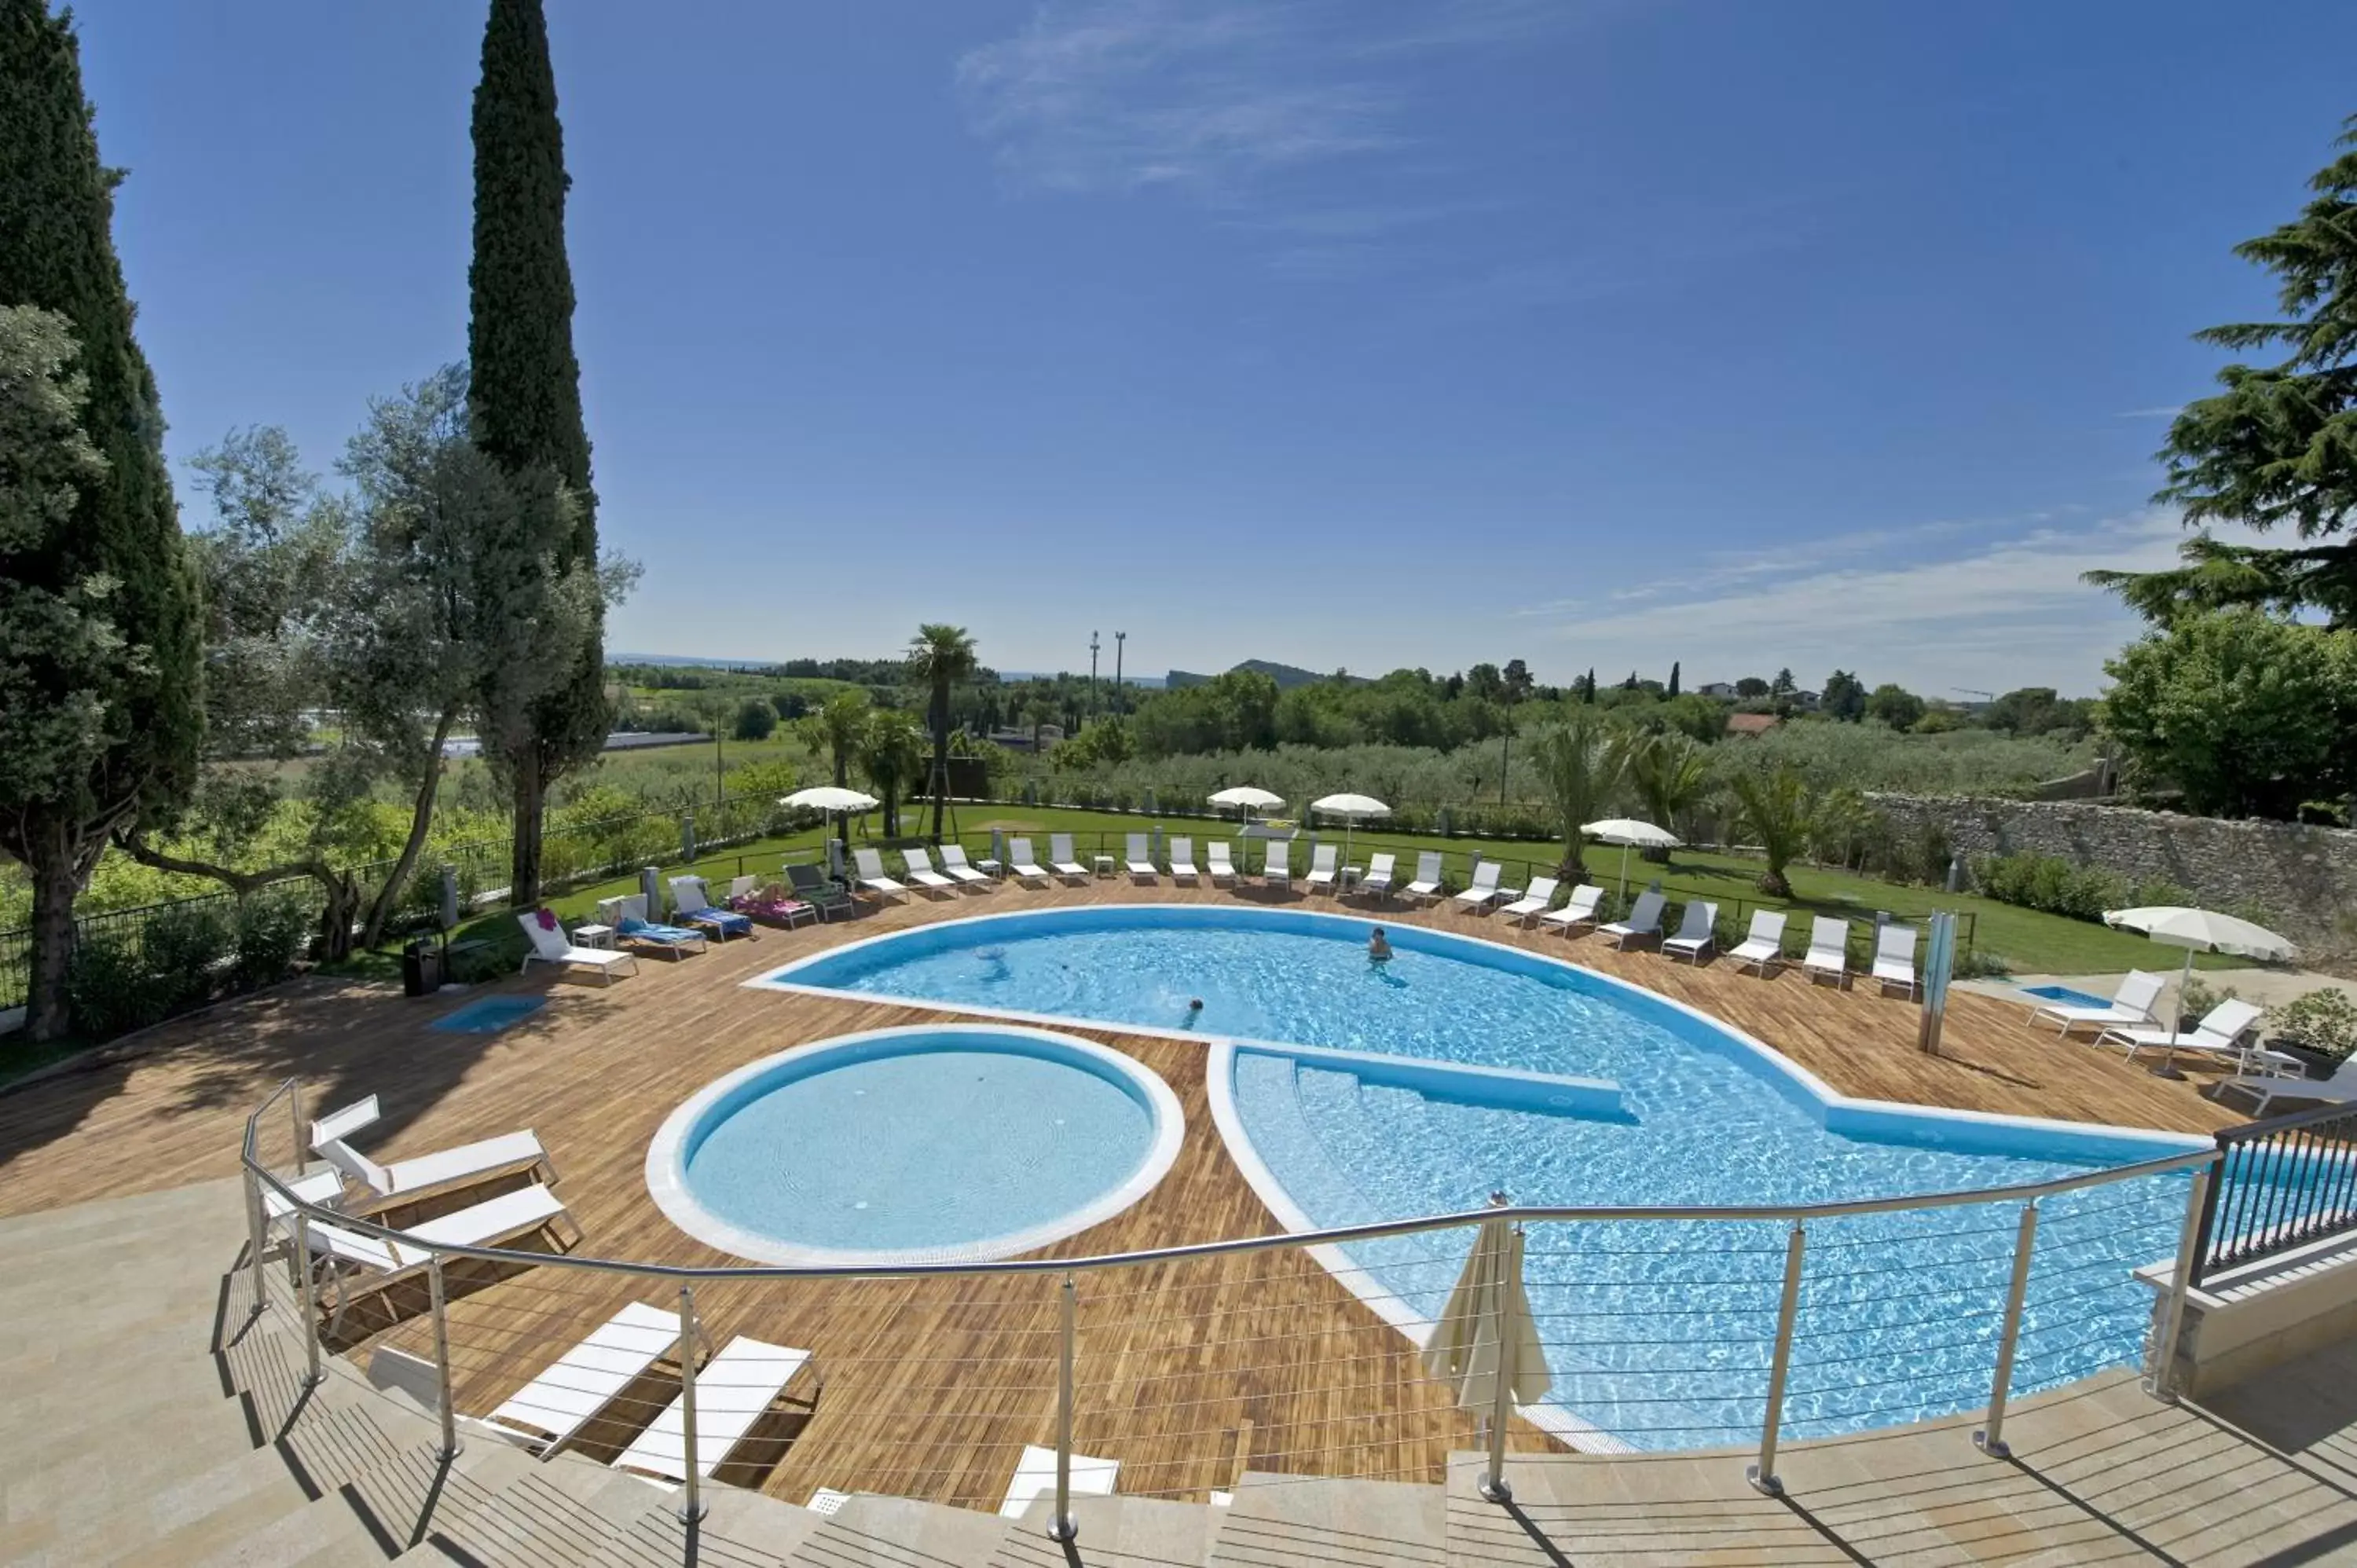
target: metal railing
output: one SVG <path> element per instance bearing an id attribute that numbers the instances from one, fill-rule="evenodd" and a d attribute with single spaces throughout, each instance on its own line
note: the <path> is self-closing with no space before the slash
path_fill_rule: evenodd
<path id="1" fill-rule="evenodd" d="M 2276 1256 L 2317 1240 L 2357 1231 L 2357 1106 L 2330 1104 L 2219 1131 L 2215 1135 L 2220 1161 L 2201 1215 L 2191 1283 L 2198 1287 L 2217 1272 Z"/>
<path id="2" fill-rule="evenodd" d="M 447 1453 L 474 1426 L 459 1409 L 497 1406 L 624 1304 L 649 1294 L 678 1305 L 677 1355 L 600 1415 L 628 1434 L 673 1411 L 684 1423 L 683 1515 L 698 1510 L 703 1477 L 724 1460 L 764 1472 L 822 1421 L 866 1456 L 861 1487 L 987 1504 L 1020 1446 L 1046 1437 L 1055 1450 L 1049 1533 L 1071 1539 L 1074 1454 L 1119 1448 L 1125 1495 L 1198 1497 L 1233 1479 L 1206 1470 L 1203 1445 L 1231 1444 L 1233 1469 L 1421 1479 L 1465 1440 L 1462 1383 L 1425 1366 L 1402 1324 L 1435 1325 L 1477 1227 L 1507 1225 L 1502 1299 L 1526 1295 L 1557 1396 L 1517 1406 L 1512 1351 L 1482 1392 L 1480 1489 L 1506 1499 L 1509 1429 L 1520 1418 L 1518 1444 L 1706 1446 L 1742 1430 L 1757 1434 L 1751 1483 L 1776 1493 L 1778 1444 L 1800 1428 L 1840 1431 L 1979 1408 L 1978 1449 L 2002 1455 L 2008 1397 L 2115 1364 L 2124 1309 L 2142 1325 L 2147 1388 L 2165 1398 L 2217 1151 L 2208 1149 L 2005 1187 L 1811 1204 L 1507 1207 L 1089 1256 L 968 1262 L 693 1266 L 421 1240 L 372 1219 L 299 1198 L 289 1184 L 308 1161 L 300 1085 L 288 1079 L 248 1117 L 242 1155 L 251 1216 L 255 1310 L 295 1314 L 316 1378 L 325 1339 L 407 1356 L 425 1372 Z M 694 1406 L 717 1324 L 753 1325 L 764 1340 L 820 1309 L 813 1288 L 888 1284 L 895 1305 L 859 1309 L 858 1328 L 823 1358 L 822 1392 L 748 1455 L 698 1455 Z M 311 1229 L 323 1226 L 397 1242 L 428 1257 L 423 1309 L 373 1297 L 370 1322 L 346 1321 L 351 1283 L 311 1263 Z M 2131 1268 L 2165 1250 L 2174 1260 L 2170 1286 L 2148 1303 Z M 905 1307 L 920 1326 L 895 1346 L 870 1331 Z M 1374 1312 L 1332 1311 L 1338 1281 Z M 2132 1183 L 2190 1175 L 2186 1193 Z M 285 1235 L 285 1282 L 264 1262 Z"/>

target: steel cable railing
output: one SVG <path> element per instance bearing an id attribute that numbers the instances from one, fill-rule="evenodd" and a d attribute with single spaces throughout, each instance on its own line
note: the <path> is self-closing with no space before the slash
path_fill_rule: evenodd
<path id="1" fill-rule="evenodd" d="M 296 1188 L 310 1164 L 301 1086 L 288 1079 L 248 1116 L 243 1144 L 256 1309 L 294 1316 L 315 1379 L 326 1349 L 369 1352 L 371 1374 L 412 1394 L 440 1423 L 446 1450 L 477 1434 L 576 1452 L 677 1486 L 691 1514 L 706 1478 L 811 1489 L 855 1476 L 860 1487 L 986 1507 L 1045 1453 L 1057 1474 L 1039 1473 L 1052 1520 L 1070 1523 L 1075 1455 L 1117 1459 L 1125 1494 L 1200 1499 L 1253 1469 L 1431 1481 L 1458 1452 L 1479 1449 L 1484 1494 L 1504 1498 L 1510 1450 L 1703 1446 L 1757 1438 L 1754 1482 L 1772 1492 L 1781 1441 L 1933 1415 L 1985 1411 L 1980 1444 L 2001 1453 L 2007 1400 L 2116 1363 L 2148 1316 L 2147 1385 L 2164 1395 L 2215 1149 L 1992 1189 L 1796 1205 L 1496 1208 L 1082 1258 L 795 1267 L 626 1262 L 574 1251 L 433 1243 Z M 1419 1348 L 1448 1302 L 1478 1227 L 1495 1221 L 1512 1237 L 1510 1283 L 1523 1293 L 1550 1387 L 1543 1398 L 1512 1398 L 1531 1379 L 1440 1376 Z M 565 1355 L 628 1312 L 678 1326 L 631 1376 L 573 1386 L 563 1404 L 597 1395 L 593 1410 L 558 1434 L 519 1396 L 581 1377 Z M 346 1302 L 347 1276 L 314 1262 L 315 1226 L 399 1246 L 411 1272 Z M 2127 1275 L 2122 1247 L 2176 1259 L 2173 1284 L 2156 1300 Z"/>

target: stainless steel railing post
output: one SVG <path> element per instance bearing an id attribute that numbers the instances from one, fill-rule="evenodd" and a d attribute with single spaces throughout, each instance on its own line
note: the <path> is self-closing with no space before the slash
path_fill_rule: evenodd
<path id="1" fill-rule="evenodd" d="M 1508 1232 L 1508 1245 L 1498 1288 L 1492 1293 L 1496 1320 L 1497 1368 L 1493 1404 L 1490 1416 L 1487 1469 L 1479 1489 L 1484 1499 L 1501 1503 L 1512 1500 L 1512 1487 L 1502 1476 L 1508 1430 L 1513 1409 L 1513 1391 L 1517 1377 L 1516 1358 L 1518 1336 L 1510 1322 L 1509 1304 L 1520 1297 L 1524 1238 L 1521 1226 L 1511 1226 Z"/>
<path id="2" fill-rule="evenodd" d="M 461 1449 L 456 1434 L 453 1380 L 450 1362 L 447 1316 L 447 1297 L 442 1257 L 437 1253 L 431 1256 L 428 1271 L 434 1354 L 437 1380 L 437 1408 L 441 1442 L 437 1457 L 446 1464 L 457 1456 Z"/>
<path id="3" fill-rule="evenodd" d="M 1059 1381 L 1059 1405 L 1054 1505 L 1048 1532 L 1052 1540 L 1068 1542 L 1077 1538 L 1077 1521 L 1071 1510 L 1071 1469 L 1072 1447 L 1076 1306 L 1076 1287 L 1073 1275 L 1069 1273 L 1063 1278 L 1060 1293 L 1060 1342 Z"/>
<path id="4" fill-rule="evenodd" d="M 299 1207 L 292 1210 L 293 1249 L 303 1319 L 301 1326 L 307 1352 L 307 1372 L 303 1386 L 313 1387 L 323 1381 L 325 1375 L 321 1366 L 317 1301 L 308 1240 L 307 1218 Z"/>
<path id="5" fill-rule="evenodd" d="M 2025 1206 L 2020 1221 L 1985 1426 L 1973 1434 L 1975 1445 L 1993 1457 L 2008 1457 L 2011 1451 L 2001 1436 L 2040 1216 L 2034 1200 Z"/>
<path id="6" fill-rule="evenodd" d="M 288 1081 L 288 1096 L 294 1144 L 292 1175 L 298 1178 L 307 1171 L 307 1151 L 300 1080 L 291 1078 Z"/>
<path id="7" fill-rule="evenodd" d="M 249 1165 L 243 1166 L 250 1232 L 251 1272 L 253 1300 L 250 1316 L 258 1316 L 266 1310 L 267 1303 L 264 1254 L 267 1234 L 266 1213 L 260 1179 Z"/>
<path id="8" fill-rule="evenodd" d="M 1802 1221 L 1793 1221 L 1788 1241 L 1778 1323 L 1773 1349 L 1759 1460 L 1746 1469 L 1747 1481 L 1759 1491 L 1770 1496 L 1782 1496 L 1783 1487 L 1774 1467 L 1805 1249 L 1805 1230 Z"/>
<path id="9" fill-rule="evenodd" d="M 684 1523 L 694 1523 L 705 1515 L 700 1498 L 700 1469 L 698 1451 L 696 1405 L 696 1362 L 701 1336 L 695 1315 L 693 1286 L 683 1285 L 680 1292 L 681 1402 L 684 1484 L 677 1517 Z"/>
<path id="10" fill-rule="evenodd" d="M 2203 1215 L 2208 1189 L 2216 1174 L 2213 1166 L 2196 1169 L 2190 1185 L 2187 1210 L 2170 1283 L 2144 1387 L 2155 1398 L 2173 1402 L 2176 1396 L 2174 1362 L 2196 1251 L 2201 1241 Z"/>

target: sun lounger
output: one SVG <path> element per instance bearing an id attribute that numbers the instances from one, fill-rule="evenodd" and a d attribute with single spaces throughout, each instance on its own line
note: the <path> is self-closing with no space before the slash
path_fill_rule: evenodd
<path id="1" fill-rule="evenodd" d="M 1889 922 L 1884 924 L 1878 933 L 1871 973 L 1886 994 L 1895 985 L 1912 996 L 1921 991 L 1915 965 L 1915 954 L 1918 933 L 1914 928 Z"/>
<path id="2" fill-rule="evenodd" d="M 1464 891 L 1455 896 L 1454 902 L 1479 912 L 1502 896 L 1497 882 L 1502 869 L 1501 863 L 1495 861 L 1482 861 L 1475 866 L 1470 886 Z"/>
<path id="3" fill-rule="evenodd" d="M 676 1313 L 634 1302 L 627 1305 L 476 1424 L 518 1443 L 544 1458 L 554 1455 L 608 1409 L 613 1401 L 677 1349 L 682 1325 Z"/>
<path id="4" fill-rule="evenodd" d="M 1415 878 L 1403 890 L 1404 896 L 1425 901 L 1436 900 L 1440 894 L 1443 877 L 1443 860 L 1440 852 L 1419 852 Z"/>
<path id="5" fill-rule="evenodd" d="M 1533 918 L 1549 910 L 1559 886 L 1559 878 L 1553 876 L 1537 876 L 1532 880 L 1523 897 L 1501 909 L 1501 915 L 1528 925 Z"/>
<path id="6" fill-rule="evenodd" d="M 1266 845 L 1262 877 L 1265 886 L 1290 887 L 1291 880 L 1289 863 L 1289 844 L 1286 841 L 1270 840 Z"/>
<path id="7" fill-rule="evenodd" d="M 325 1221 L 310 1219 L 304 1229 L 309 1251 L 317 1259 L 329 1292 L 330 1326 L 338 1326 L 352 1305 L 425 1274 L 433 1255 L 423 1243 L 495 1247 L 540 1232 L 570 1230 L 576 1242 L 580 1233 L 565 1205 L 544 1185 L 533 1184 L 406 1229 L 396 1240 L 388 1240 Z"/>
<path id="8" fill-rule="evenodd" d="M 1044 884 L 1049 880 L 1049 872 L 1037 863 L 1032 841 L 1027 837 L 1018 837 L 1009 840 L 1010 873 L 1020 883 L 1039 882 Z"/>
<path id="9" fill-rule="evenodd" d="M 1848 977 L 1847 952 L 1848 924 L 1836 917 L 1813 917 L 1809 947 L 1803 958 L 1804 974 L 1813 982 L 1823 976 L 1831 976 L 1837 986 L 1845 984 Z"/>
<path id="10" fill-rule="evenodd" d="M 1714 946 L 1717 907 L 1714 902 L 1696 899 L 1686 902 L 1682 914 L 1681 926 L 1675 934 L 1665 939 L 1662 945 L 1663 952 L 1674 959 L 1682 957 L 1695 964 Z"/>
<path id="11" fill-rule="evenodd" d="M 820 912 L 812 903 L 791 897 L 775 884 L 761 887 L 756 875 L 747 875 L 733 878 L 726 902 L 728 908 L 764 924 L 780 924 L 791 929 L 803 919 L 819 919 Z"/>
<path id="12" fill-rule="evenodd" d="M 1227 841 L 1214 841 L 1207 845 L 1208 875 L 1214 885 L 1226 884 L 1232 886 L 1236 881 L 1237 874 L 1231 856 L 1231 846 Z"/>
<path id="13" fill-rule="evenodd" d="M 2112 1002 L 2101 1007 L 2050 1002 L 2034 1006 L 2029 1017 L 2033 1024 L 2041 1019 L 2054 1020 L 2064 1036 L 2081 1026 L 2093 1025 L 2099 1030 L 2115 1026 L 2158 1026 L 2154 1011 L 2166 983 L 2164 976 L 2143 971 L 2130 971 L 2118 983 Z"/>
<path id="14" fill-rule="evenodd" d="M 1066 833 L 1051 834 L 1050 866 L 1059 876 L 1071 879 L 1087 880 L 1091 873 L 1075 859 L 1072 835 Z"/>
<path id="15" fill-rule="evenodd" d="M 1391 852 L 1379 852 L 1372 854 L 1366 874 L 1359 879 L 1358 892 L 1388 897 L 1393 889 L 1395 875 L 1396 855 Z"/>
<path id="16" fill-rule="evenodd" d="M 1650 937 L 1659 939 L 1661 935 L 1661 919 L 1665 905 L 1665 898 L 1661 893 L 1649 889 L 1640 894 L 1629 915 L 1622 920 L 1599 926 L 1599 933 L 1614 938 L 1616 949 L 1625 949 L 1631 940 Z"/>
<path id="17" fill-rule="evenodd" d="M 793 863 L 782 866 L 788 884 L 793 892 L 811 905 L 823 921 L 836 914 L 854 914 L 856 907 L 847 891 L 828 877 L 823 868 L 813 864 Z"/>
<path id="18" fill-rule="evenodd" d="M 2233 997 L 2218 1004 L 2190 1032 L 2133 1026 L 2115 1026 L 2102 1030 L 2093 1043 L 2126 1045 L 2130 1061 L 2142 1050 L 2159 1050 L 2172 1057 L 2176 1051 L 2190 1051 L 2212 1058 L 2233 1058 L 2239 1070 L 2247 1073 L 2262 1063 L 2272 1066 L 2295 1060 L 2280 1053 L 2264 1052 L 2246 1038 L 2262 1020 L 2262 1009 L 2252 1004 Z"/>
<path id="19" fill-rule="evenodd" d="M 1727 954 L 1738 968 L 1756 968 L 1762 976 L 1768 974 L 1772 965 L 1781 961 L 1781 943 L 1788 915 L 1783 911 L 1764 909 L 1754 912 L 1746 939 Z"/>
<path id="20" fill-rule="evenodd" d="M 683 959 L 689 952 L 704 952 L 709 943 L 705 933 L 694 929 L 653 922 L 648 918 L 645 895 L 634 894 L 600 900 L 597 907 L 602 920 L 612 928 L 621 941 L 645 944 Z"/>
<path id="21" fill-rule="evenodd" d="M 1020 1520 L 1039 1498 L 1053 1496 L 1058 1455 L 1053 1448 L 1026 1444 L 999 1510 L 1000 1517 Z M 1115 1488 L 1119 1460 L 1072 1454 L 1069 1472 L 1071 1496 L 1111 1496 Z"/>
<path id="22" fill-rule="evenodd" d="M 2267 1073 L 2241 1074 L 2220 1081 L 2216 1097 L 2222 1101 L 2229 1093 L 2249 1095 L 2254 1099 L 2253 1118 L 2265 1117 L 2272 1101 L 2276 1099 L 2336 1103 L 2357 1102 L 2357 1057 L 2342 1062 L 2330 1079 L 2317 1080 L 2299 1076 Z"/>
<path id="23" fill-rule="evenodd" d="M 1339 868 L 1339 849 L 1332 844 L 1320 844 L 1314 849 L 1312 865 L 1305 878 L 1305 888 L 1312 892 L 1322 888 L 1330 892 L 1336 885 Z"/>
<path id="24" fill-rule="evenodd" d="M 300 1202 L 317 1207 L 334 1208 L 341 1205 L 344 1195 L 344 1172 L 330 1168 L 285 1182 L 286 1188 Z M 280 1221 L 295 1212 L 294 1205 L 269 1186 L 264 1184 L 261 1188 L 266 1220 Z"/>
<path id="25" fill-rule="evenodd" d="M 1126 835 L 1125 867 L 1134 879 L 1141 879 L 1151 882 L 1157 879 L 1157 869 L 1151 857 L 1148 834 L 1144 833 L 1131 833 Z"/>
<path id="26" fill-rule="evenodd" d="M 792 1379 L 813 1361 L 811 1350 L 778 1347 L 738 1335 L 695 1373 L 696 1468 L 700 1477 L 710 1477 L 778 1401 Z M 670 1482 L 684 1481 L 686 1475 L 684 1396 L 675 1400 L 612 1462 L 612 1467 Z"/>
<path id="27" fill-rule="evenodd" d="M 1180 836 L 1170 840 L 1169 857 L 1169 871 L 1174 880 L 1200 881 L 1200 874 L 1193 861 L 1193 843 L 1191 837 Z"/>
<path id="28" fill-rule="evenodd" d="M 1536 918 L 1542 926 L 1554 926 L 1567 934 L 1579 926 L 1595 924 L 1598 918 L 1604 890 L 1599 886 L 1584 884 L 1576 886 L 1563 908 L 1542 912 Z"/>
<path id="29" fill-rule="evenodd" d="M 985 891 L 990 890 L 990 877 L 971 865 L 962 845 L 953 843 L 942 846 L 942 871 L 961 886 Z"/>
<path id="30" fill-rule="evenodd" d="M 519 971 L 526 971 L 533 961 L 554 964 L 561 969 L 584 968 L 597 971 L 602 983 L 609 983 L 616 972 L 625 964 L 635 973 L 635 955 L 623 951 L 575 945 L 567 939 L 554 913 L 545 908 L 516 915 L 532 945 Z"/>
<path id="31" fill-rule="evenodd" d="M 719 908 L 711 904 L 704 877 L 696 875 L 683 875 L 669 879 L 675 916 L 691 927 L 711 930 L 725 941 L 729 936 L 752 936 L 752 921 L 750 916 Z"/>
<path id="32" fill-rule="evenodd" d="M 432 1154 L 379 1165 L 350 1145 L 350 1134 L 379 1120 L 378 1097 L 372 1094 L 313 1122 L 311 1146 L 343 1176 L 358 1181 L 378 1197 L 404 1197 L 432 1187 L 533 1171 L 547 1183 L 558 1179 L 553 1160 L 532 1130 L 526 1129 Z"/>
<path id="33" fill-rule="evenodd" d="M 872 848 L 862 847 L 853 851 L 856 872 L 859 886 L 886 897 L 905 901 L 909 894 L 907 886 L 885 874 L 879 852 Z"/>
<path id="34" fill-rule="evenodd" d="M 933 869 L 929 854 L 924 848 L 913 846 L 902 851 L 907 878 L 929 894 L 952 895 L 957 891 L 957 884 L 949 877 Z"/>

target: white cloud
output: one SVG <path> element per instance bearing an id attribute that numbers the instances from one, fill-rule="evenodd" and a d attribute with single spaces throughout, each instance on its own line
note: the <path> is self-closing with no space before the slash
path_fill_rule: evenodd
<path id="1" fill-rule="evenodd" d="M 2138 421 L 2173 419 L 2182 411 L 2182 405 L 2165 405 L 2123 411 L 2114 413 L 2113 418 L 2120 420 L 2135 420 Z"/>
<path id="2" fill-rule="evenodd" d="M 2185 531 L 2173 512 L 2146 511 L 2086 525 L 2044 525 L 1934 558 L 1920 547 L 1959 525 L 1861 532 L 1817 542 L 1791 555 L 1752 557 L 1705 567 L 1676 599 L 1578 618 L 1555 606 L 1532 614 L 1547 622 L 1562 654 L 1546 662 L 1652 669 L 1679 659 L 1690 684 L 1789 667 L 1812 685 L 1835 668 L 1855 669 L 1871 683 L 1891 679 L 1936 695 L 1954 685 L 1993 690 L 2039 683 L 2085 695 L 2100 689 L 2103 660 L 2136 634 L 2139 624 L 2111 595 L 2079 580 L 2091 569 L 2153 570 L 2174 564 Z M 1675 579 L 1642 585 L 1664 589 Z M 1912 558 L 1890 559 L 1895 547 Z"/>

